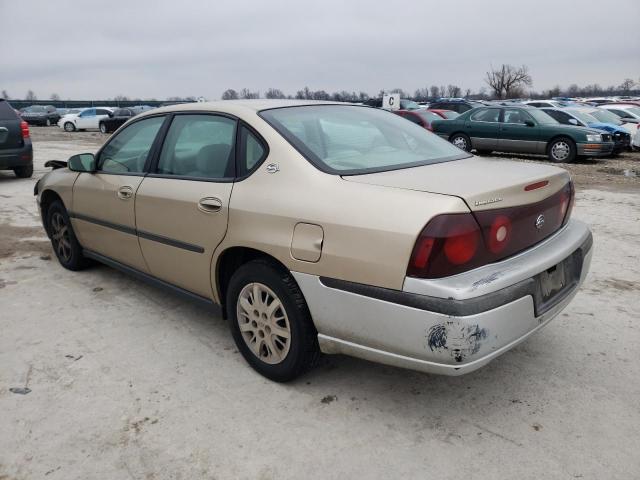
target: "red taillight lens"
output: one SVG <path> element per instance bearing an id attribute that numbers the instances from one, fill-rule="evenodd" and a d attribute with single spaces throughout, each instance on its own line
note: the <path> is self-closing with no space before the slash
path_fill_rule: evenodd
<path id="1" fill-rule="evenodd" d="M 541 201 L 527 205 L 462 214 L 447 214 L 434 217 L 425 227 L 416 241 L 407 270 L 407 275 L 420 278 L 438 278 L 452 275 L 505 259 L 538 243 L 554 233 L 569 221 L 574 197 L 573 183 L 569 182 L 561 190 Z"/>
<path id="2" fill-rule="evenodd" d="M 21 127 L 22 138 L 25 139 L 30 137 L 30 133 L 28 123 L 25 121 L 21 121 L 20 127 Z"/>

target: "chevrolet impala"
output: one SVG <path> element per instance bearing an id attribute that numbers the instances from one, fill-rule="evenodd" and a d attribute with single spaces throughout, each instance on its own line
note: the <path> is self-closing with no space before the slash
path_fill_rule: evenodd
<path id="1" fill-rule="evenodd" d="M 34 188 L 43 223 L 61 266 L 76 271 L 98 261 L 204 304 L 220 306 L 239 350 L 254 370 L 275 381 L 289 381 L 313 367 L 321 352 L 350 355 L 390 365 L 454 376 L 478 369 L 538 331 L 568 305 L 587 273 L 592 255 L 592 236 L 587 225 L 570 217 L 575 191 L 567 171 L 548 165 L 478 158 L 393 113 L 365 106 L 317 102 L 254 100 L 175 105 L 142 113 L 121 126 L 98 152 L 73 156 L 40 179 Z"/>

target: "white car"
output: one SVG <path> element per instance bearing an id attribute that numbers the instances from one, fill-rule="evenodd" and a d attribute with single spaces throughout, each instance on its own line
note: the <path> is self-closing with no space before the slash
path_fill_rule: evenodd
<path id="1" fill-rule="evenodd" d="M 625 127 L 636 127 L 631 129 L 632 145 L 635 149 L 640 149 L 640 106 L 633 104 L 602 104 L 598 108 L 607 110 L 619 117 L 622 122 L 625 122 Z"/>
<path id="2" fill-rule="evenodd" d="M 533 100 L 529 101 L 522 102 L 527 105 L 538 108 L 560 108 L 569 106 L 571 102 L 567 102 L 554 100 Z"/>
<path id="3" fill-rule="evenodd" d="M 113 112 L 113 109 L 109 107 L 92 107 L 81 110 L 79 113 L 70 114 L 66 115 L 59 120 L 58 126 L 68 132 L 71 132 L 79 130 L 98 130 L 100 121 L 101 120 L 109 117 L 109 114 Z"/>

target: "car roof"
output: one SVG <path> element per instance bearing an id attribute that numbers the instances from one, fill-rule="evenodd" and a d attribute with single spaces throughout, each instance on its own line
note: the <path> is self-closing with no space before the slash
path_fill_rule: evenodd
<path id="1" fill-rule="evenodd" d="M 188 111 L 219 112 L 233 114 L 235 113 L 240 114 L 255 113 L 264 110 L 280 108 L 304 106 L 329 105 L 358 106 L 364 108 L 372 108 L 365 105 L 343 102 L 303 100 L 258 99 L 253 100 L 225 100 L 209 102 L 196 102 L 171 105 L 141 112 L 140 116 L 154 115 L 164 113 Z"/>

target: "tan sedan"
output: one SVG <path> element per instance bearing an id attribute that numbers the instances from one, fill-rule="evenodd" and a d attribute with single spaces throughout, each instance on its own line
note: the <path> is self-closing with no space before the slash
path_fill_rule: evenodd
<path id="1" fill-rule="evenodd" d="M 574 191 L 567 171 L 552 166 L 485 159 L 472 156 L 405 119 L 379 109 L 345 104 L 261 100 L 187 104 L 153 110 L 135 117 L 118 130 L 97 153 L 71 157 L 66 168 L 57 168 L 38 181 L 36 192 L 44 225 L 61 265 L 76 271 L 96 260 L 198 301 L 221 306 L 240 352 L 258 372 L 276 381 L 290 380 L 312 367 L 321 352 L 341 353 L 420 371 L 455 375 L 475 370 L 530 336 L 557 315 L 572 299 L 590 267 L 592 239 L 588 226 L 570 218 Z"/>

